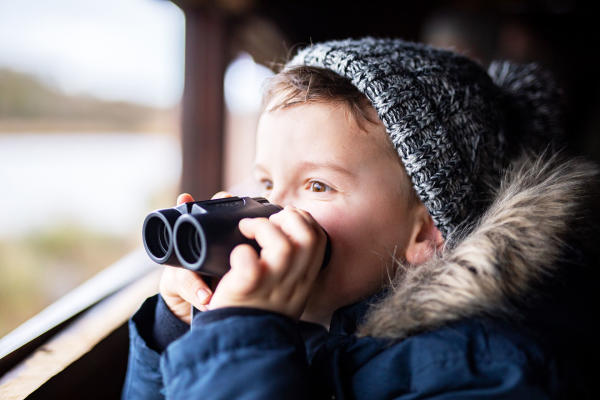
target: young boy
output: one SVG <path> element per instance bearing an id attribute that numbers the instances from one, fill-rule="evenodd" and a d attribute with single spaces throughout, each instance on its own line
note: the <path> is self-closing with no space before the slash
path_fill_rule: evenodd
<path id="1" fill-rule="evenodd" d="M 489 187 L 497 188 L 504 168 L 512 158 L 510 141 L 534 128 L 551 133 L 558 129 L 552 108 L 553 86 L 537 81 L 533 66 L 519 67 L 506 63 L 492 65 L 489 75 L 478 65 L 456 54 L 398 40 L 366 38 L 322 43 L 303 50 L 269 82 L 258 128 L 254 175 L 269 200 L 286 208 L 269 218 L 244 219 L 238 227 L 246 237 L 256 239 L 262 249 L 259 255 L 247 244 L 236 247 L 230 257 L 231 269 L 214 288 L 209 288 L 199 276 L 182 268 L 166 267 L 161 280 L 160 295 L 147 300 L 131 321 L 131 351 L 123 398 L 395 398 L 544 398 L 562 395 L 561 366 L 534 329 L 502 317 L 515 311 L 522 300 L 531 298 L 532 283 L 555 269 L 559 244 L 585 180 L 593 176 L 593 168 L 571 164 L 527 162 L 509 174 L 492 202 Z M 331 260 L 321 269 L 327 232 L 331 242 Z M 203 311 L 190 320 L 190 304 Z M 188 195 L 181 195 L 177 203 L 194 200 Z M 528 118 L 520 123 L 514 117 L 525 113 Z"/>

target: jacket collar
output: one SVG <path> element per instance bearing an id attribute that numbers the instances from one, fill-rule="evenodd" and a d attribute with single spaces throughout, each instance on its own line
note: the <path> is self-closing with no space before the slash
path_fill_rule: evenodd
<path id="1" fill-rule="evenodd" d="M 357 329 L 365 320 L 367 314 L 371 307 L 379 302 L 387 296 L 389 292 L 387 288 L 383 290 L 355 303 L 342 307 L 335 311 L 332 316 L 329 330 L 330 334 L 349 335 L 355 333 Z"/>
<path id="2" fill-rule="evenodd" d="M 500 315 L 513 318 L 519 314 L 518 303 L 528 296 L 537 282 L 553 277 L 555 273 L 565 237 L 570 227 L 580 222 L 581 201 L 598 173 L 595 165 L 579 159 L 564 161 L 557 156 L 544 155 L 540 157 L 525 156 L 511 165 L 494 195 L 494 200 L 476 225 L 463 232 L 456 232 L 464 239 L 455 241 L 455 245 L 442 251 L 428 262 L 417 267 L 399 264 L 396 273 L 387 291 L 336 312 L 332 321 L 332 328 L 339 332 L 352 333 L 358 327 L 357 333 L 362 336 L 372 336 L 390 338 L 403 338 L 418 332 L 433 329 L 462 318 L 478 315 Z"/>

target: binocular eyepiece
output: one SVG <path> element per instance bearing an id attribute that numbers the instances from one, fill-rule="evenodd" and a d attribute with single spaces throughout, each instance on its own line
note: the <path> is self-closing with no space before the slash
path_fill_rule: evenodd
<path id="1" fill-rule="evenodd" d="M 158 263 L 184 267 L 203 275 L 219 277 L 223 276 L 229 269 L 229 255 L 235 246 L 245 243 L 250 244 L 259 252 L 260 247 L 255 240 L 249 239 L 242 235 L 238 228 L 239 221 L 244 218 L 267 217 L 283 209 L 261 197 L 231 197 L 219 199 L 185 203 L 173 208 L 157 210 L 147 215 L 143 224 L 143 241 L 145 249 L 152 260 Z M 330 257 L 330 243 L 328 237 L 327 245 L 322 267 L 326 266 Z"/>

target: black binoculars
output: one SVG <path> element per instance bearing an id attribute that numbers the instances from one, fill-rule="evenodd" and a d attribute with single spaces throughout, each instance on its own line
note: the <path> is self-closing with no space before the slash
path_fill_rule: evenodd
<path id="1" fill-rule="evenodd" d="M 243 236 L 238 227 L 239 221 L 244 218 L 267 217 L 282 210 L 280 206 L 270 203 L 262 197 L 231 197 L 227 198 L 184 203 L 176 207 L 154 211 L 145 218 L 143 225 L 143 241 L 145 249 L 152 260 L 158 263 L 184 267 L 206 276 L 221 277 L 229 270 L 229 255 L 235 246 L 245 243 L 250 244 L 259 252 L 261 248 L 256 241 Z M 322 267 L 326 267 L 330 257 L 330 243 L 327 237 L 327 245 Z"/>

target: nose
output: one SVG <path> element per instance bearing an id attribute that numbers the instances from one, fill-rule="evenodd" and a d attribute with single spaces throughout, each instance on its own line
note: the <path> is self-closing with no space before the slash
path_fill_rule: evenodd
<path id="1" fill-rule="evenodd" d="M 288 205 L 292 204 L 289 194 L 288 196 L 284 191 L 278 190 L 272 190 L 267 197 L 267 200 L 272 203 L 284 207 Z"/>

